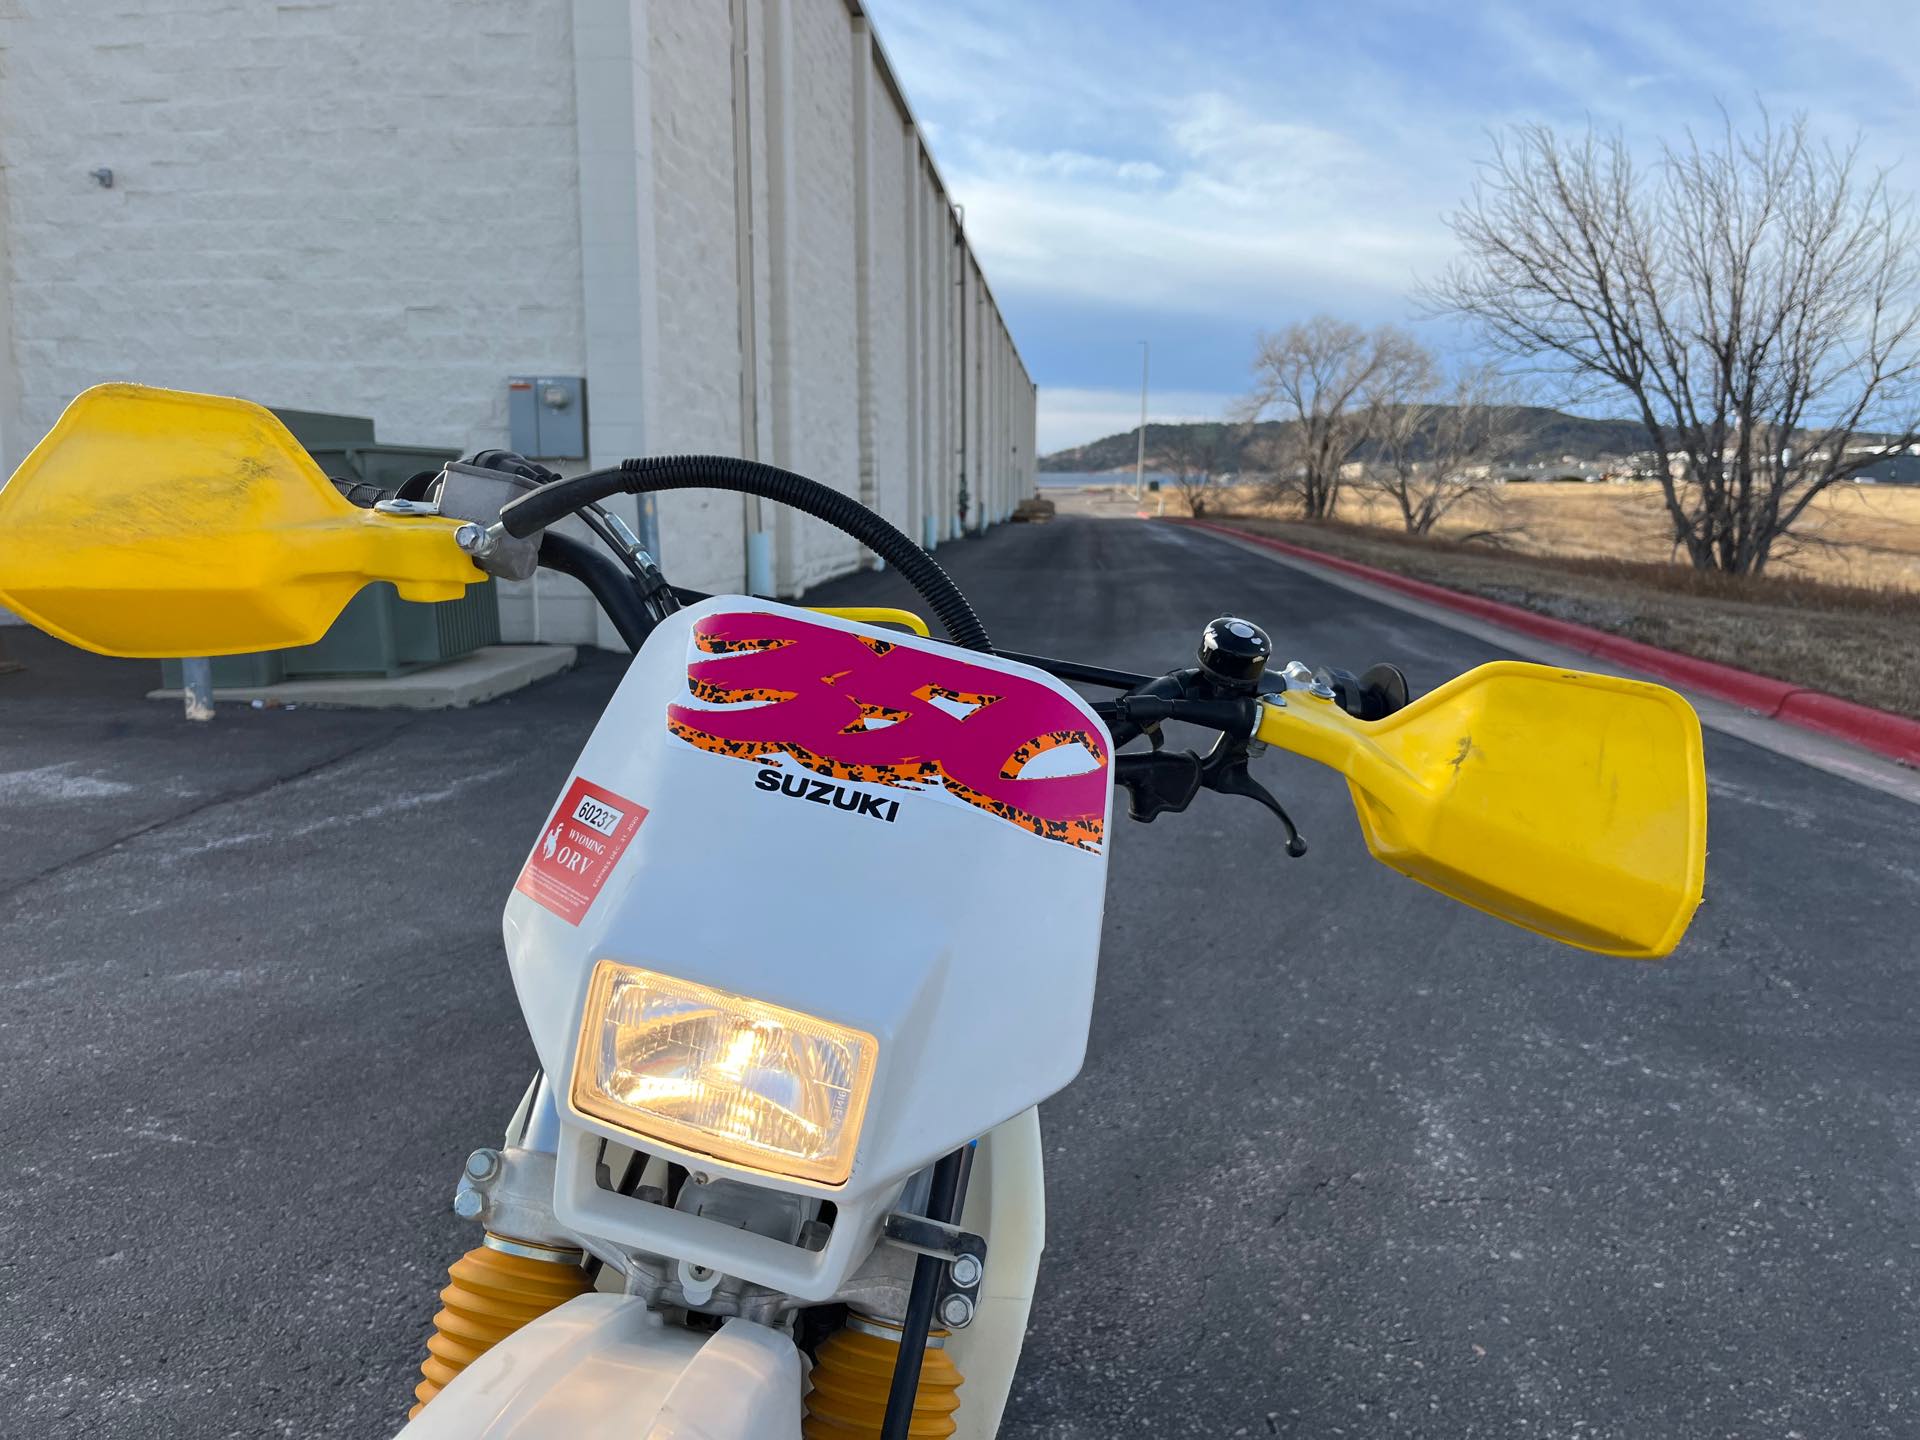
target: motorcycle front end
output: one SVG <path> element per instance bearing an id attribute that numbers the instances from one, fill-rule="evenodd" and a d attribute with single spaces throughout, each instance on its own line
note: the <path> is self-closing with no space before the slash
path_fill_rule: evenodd
<path id="1" fill-rule="evenodd" d="M 1269 746 L 1308 756 L 1345 777 L 1370 852 L 1389 867 L 1503 920 L 1599 953 L 1655 958 L 1677 944 L 1700 897 L 1706 836 L 1699 723 L 1681 698 L 1655 685 L 1507 662 L 1482 667 L 1414 700 L 1397 672 L 1274 667 L 1267 632 L 1231 616 L 1207 626 L 1192 660 L 1157 677 L 995 650 L 971 605 L 929 555 L 858 502 L 798 475 L 727 458 L 641 460 L 563 480 L 515 456 L 487 451 L 355 508 L 268 413 L 244 402 L 115 384 L 82 394 L 0 494 L 0 603 L 69 642 L 116 655 L 210 655 L 311 643 L 364 583 L 387 579 L 412 598 L 445 598 L 484 578 L 558 569 L 587 585 L 634 656 L 529 850 L 502 916 L 506 955 L 540 1067 L 499 1143 L 474 1149 L 457 1180 L 453 1208 L 481 1233 L 450 1271 L 405 1437 L 884 1437 L 996 1434 L 1013 1385 L 1045 1236 L 1038 1105 L 1075 1077 L 1088 1041 L 1116 789 L 1137 821 L 1186 810 L 1202 790 L 1254 800 L 1282 823 L 1288 856 L 1308 847 L 1251 767 Z M 915 587 L 947 639 L 910 616 L 849 615 L 677 590 L 601 502 L 617 493 L 698 487 L 742 491 L 802 509 L 872 549 Z M 1168 721 L 1213 733 L 1205 754 L 1169 748 Z M 549 527 L 581 520 L 597 548 Z"/>
<path id="2" fill-rule="evenodd" d="M 504 1148 L 472 1156 L 454 1204 L 484 1226 L 484 1239 L 450 1276 L 414 1425 L 436 1435 L 450 1409 L 465 1434 L 501 1433 L 478 1422 L 553 1389 L 555 1370 L 610 1377 L 631 1427 L 638 1394 L 674 1413 L 722 1401 L 696 1378 L 664 1387 L 661 1346 L 700 1372 L 716 1343 L 735 1356 L 725 1405 L 800 1374 L 797 1343 L 808 1348 L 807 1434 L 879 1434 L 901 1345 L 917 1330 L 921 1361 L 911 1407 L 917 1435 L 944 1418 L 972 1436 L 995 1433 L 1033 1292 L 1044 1214 L 1035 1105 L 1071 1080 L 1085 1052 L 1104 895 L 1111 742 L 1093 709 L 1053 676 L 898 631 L 746 597 L 719 597 L 668 614 L 644 641 L 533 843 L 503 917 L 506 953 L 542 1069 Z M 476 1350 L 544 1301 L 560 1326 L 491 1351 Z M 931 1318 L 914 1324 L 915 1275 L 925 1265 Z M 762 1406 L 752 1434 L 794 1434 Z M 536 1266 L 563 1271 L 577 1298 Z"/>

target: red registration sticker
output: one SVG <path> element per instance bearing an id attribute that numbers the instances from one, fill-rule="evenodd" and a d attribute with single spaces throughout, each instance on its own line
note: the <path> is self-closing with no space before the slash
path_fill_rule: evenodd
<path id="1" fill-rule="evenodd" d="M 644 807 L 584 779 L 577 777 L 550 818 L 514 888 L 573 925 L 580 923 L 648 812 Z"/>

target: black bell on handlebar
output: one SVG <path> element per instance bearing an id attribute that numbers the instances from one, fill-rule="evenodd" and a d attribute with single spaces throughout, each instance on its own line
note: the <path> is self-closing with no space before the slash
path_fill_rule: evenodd
<path id="1" fill-rule="evenodd" d="M 1198 656 L 1200 668 L 1209 677 L 1226 690 L 1250 693 L 1256 691 L 1272 651 L 1270 639 L 1264 630 L 1250 622 L 1230 616 L 1215 618 L 1204 629 Z"/>

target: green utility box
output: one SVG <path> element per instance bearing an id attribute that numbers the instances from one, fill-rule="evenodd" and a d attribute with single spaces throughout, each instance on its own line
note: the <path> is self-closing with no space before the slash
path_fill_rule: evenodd
<path id="1" fill-rule="evenodd" d="M 458 451 L 441 448 L 377 443 L 371 418 L 275 408 L 274 413 L 329 476 L 358 480 L 391 489 L 421 470 L 438 471 L 447 460 L 458 458 Z"/>
<path id="2" fill-rule="evenodd" d="M 500 642 L 498 603 L 493 581 L 473 585 L 457 600 L 427 604 L 403 601 L 390 583 L 371 584 L 350 602 L 323 638 L 311 646 L 212 659 L 212 679 L 215 688 L 258 688 L 285 680 L 355 676 L 393 676 L 447 661 Z M 393 488 L 420 470 L 436 470 L 459 453 L 450 449 L 378 443 L 371 418 L 291 410 L 273 411 L 328 475 Z M 180 662 L 162 661 L 163 685 L 177 689 L 182 683 Z"/>

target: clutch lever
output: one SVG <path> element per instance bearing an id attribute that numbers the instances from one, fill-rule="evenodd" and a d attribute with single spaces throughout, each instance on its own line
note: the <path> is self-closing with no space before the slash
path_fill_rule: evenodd
<path id="1" fill-rule="evenodd" d="M 1126 754 L 1116 757 L 1115 781 L 1128 791 L 1130 818 L 1149 823 L 1161 813 L 1184 811 L 1202 786 L 1202 759 L 1192 750 L 1169 751 L 1156 748 L 1150 752 Z"/>

